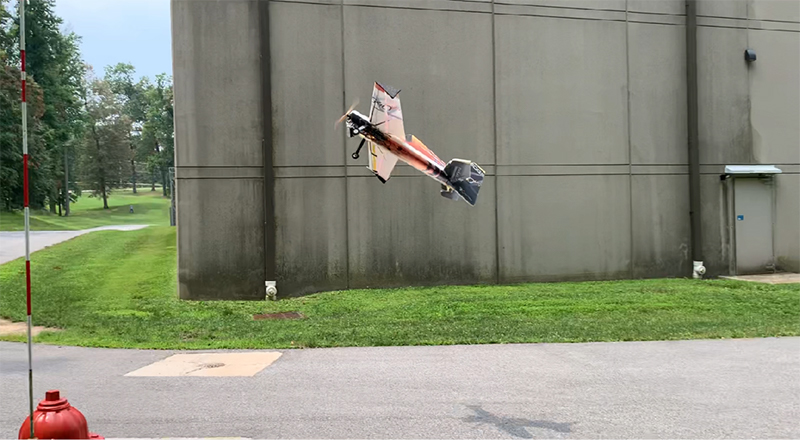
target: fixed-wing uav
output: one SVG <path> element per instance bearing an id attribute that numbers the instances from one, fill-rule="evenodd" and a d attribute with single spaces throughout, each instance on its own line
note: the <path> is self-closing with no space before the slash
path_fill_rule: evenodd
<path id="1" fill-rule="evenodd" d="M 349 137 L 359 136 L 363 138 L 356 151 L 352 155 L 353 159 L 358 159 L 360 151 L 366 142 L 369 151 L 368 168 L 385 184 L 399 159 L 441 183 L 441 195 L 454 201 L 460 197 L 471 205 L 475 205 L 485 174 L 484 170 L 477 164 L 469 160 L 455 159 L 445 163 L 415 136 L 405 134 L 401 105 L 398 96 L 400 90 L 375 82 L 372 95 L 370 112 L 368 118 L 351 107 L 336 123 L 346 122 Z"/>

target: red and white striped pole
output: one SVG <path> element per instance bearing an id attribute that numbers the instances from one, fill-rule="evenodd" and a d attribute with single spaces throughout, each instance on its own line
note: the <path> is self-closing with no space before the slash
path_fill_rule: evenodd
<path id="1" fill-rule="evenodd" d="M 32 343 L 31 296 L 30 255 L 29 226 L 29 183 L 28 164 L 29 160 L 27 140 L 27 112 L 26 89 L 26 47 L 25 4 L 26 0 L 20 0 L 20 46 L 21 68 L 21 101 L 22 123 L 23 155 L 23 177 L 24 205 L 26 272 L 27 329 L 28 360 L 29 368 L 28 376 L 29 382 L 30 439 L 34 439 L 34 420 L 32 362 Z"/>

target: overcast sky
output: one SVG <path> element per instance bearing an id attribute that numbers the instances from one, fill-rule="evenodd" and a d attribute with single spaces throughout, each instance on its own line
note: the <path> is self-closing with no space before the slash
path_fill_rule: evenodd
<path id="1" fill-rule="evenodd" d="M 56 14 L 64 20 L 64 26 L 82 37 L 81 50 L 83 59 L 94 67 L 96 75 L 102 76 L 106 66 L 122 62 L 131 63 L 137 70 L 137 77 L 147 76 L 152 79 L 159 73 L 172 74 L 170 14 L 170 0 L 56 0 Z"/>

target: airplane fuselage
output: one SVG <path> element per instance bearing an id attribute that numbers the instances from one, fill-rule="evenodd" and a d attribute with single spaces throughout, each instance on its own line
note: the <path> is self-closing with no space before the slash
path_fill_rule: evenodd
<path id="1" fill-rule="evenodd" d="M 381 146 L 396 156 L 401 160 L 432 178 L 448 188 L 453 188 L 445 173 L 446 164 L 417 140 L 413 138 L 411 142 L 382 131 L 376 126 L 372 124 L 360 115 L 350 114 L 354 126 L 359 127 L 357 134 L 362 137 Z"/>

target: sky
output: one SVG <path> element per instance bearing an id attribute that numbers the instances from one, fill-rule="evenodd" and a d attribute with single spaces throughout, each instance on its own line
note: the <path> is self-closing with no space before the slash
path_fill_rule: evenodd
<path id="1" fill-rule="evenodd" d="M 82 37 L 81 51 L 84 61 L 92 65 L 97 76 L 103 76 L 105 67 L 121 62 L 131 63 L 136 69 L 136 78 L 147 76 L 152 80 L 158 74 L 163 73 L 172 76 L 170 0 L 56 0 L 55 12 L 64 22 L 64 29 L 71 31 Z"/>

